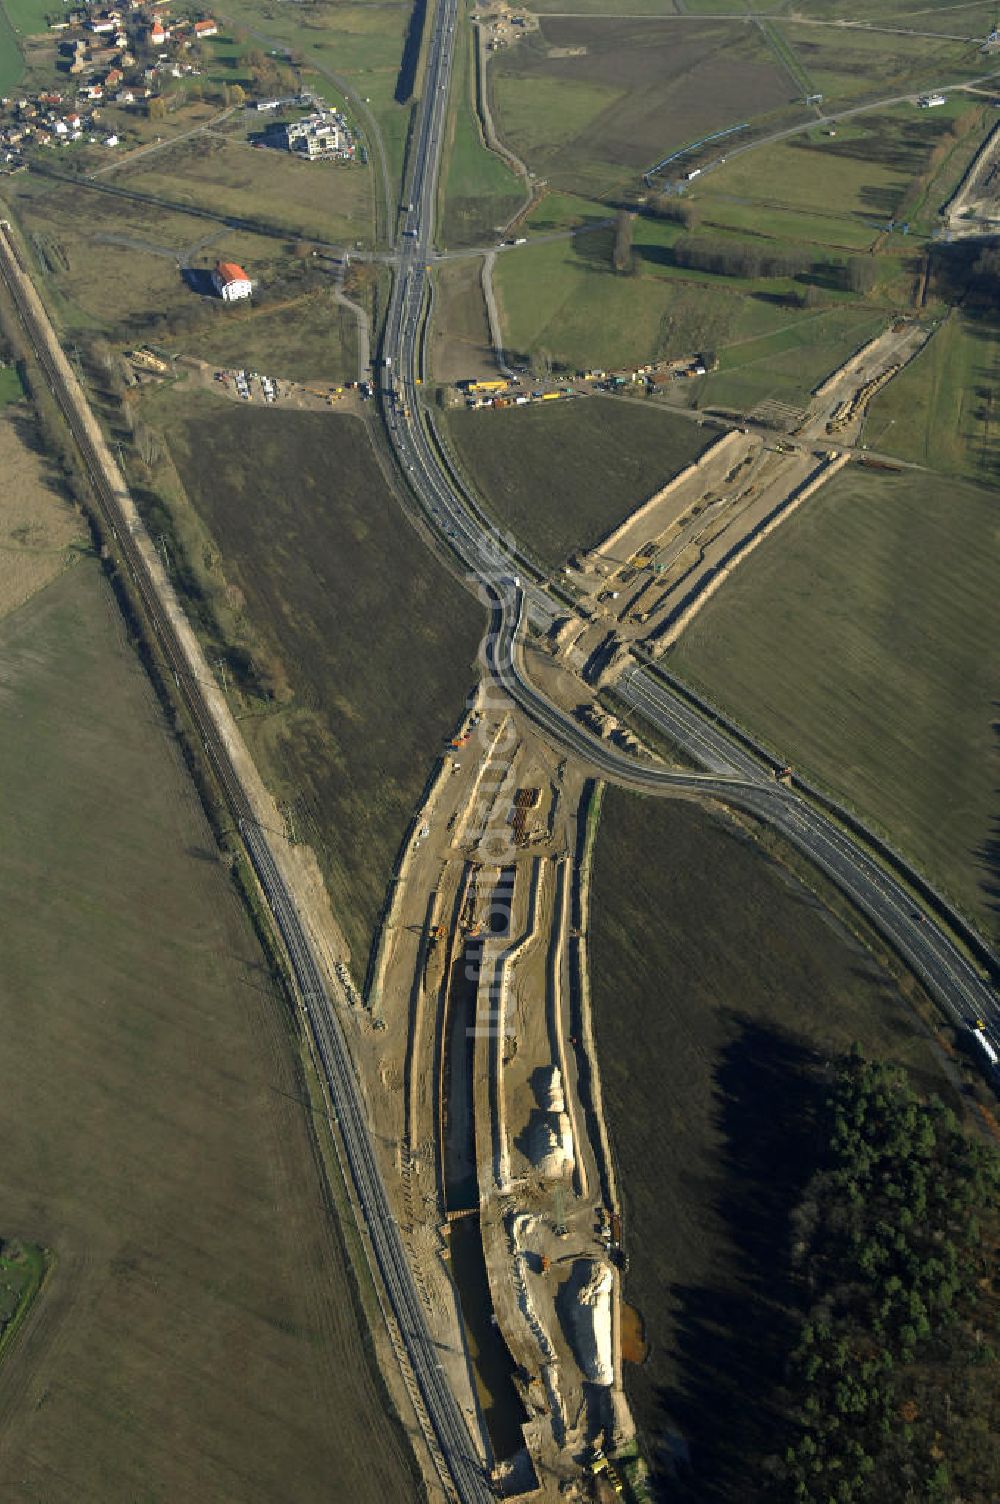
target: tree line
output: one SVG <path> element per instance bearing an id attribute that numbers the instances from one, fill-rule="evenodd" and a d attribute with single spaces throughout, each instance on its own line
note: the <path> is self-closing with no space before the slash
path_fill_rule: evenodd
<path id="1" fill-rule="evenodd" d="M 752 280 L 815 279 L 862 296 L 872 291 L 878 278 L 874 258 L 867 256 L 852 256 L 843 262 L 817 262 L 811 251 L 803 247 L 780 247 L 764 238 L 742 240 L 723 234 L 695 234 L 701 219 L 696 208 L 675 195 L 658 192 L 649 194 L 643 207 L 644 214 L 682 227 L 685 231 L 672 246 L 664 248 L 664 256 L 677 266 L 710 274 Z M 621 209 L 616 213 L 611 248 L 611 266 L 617 274 L 631 274 L 637 269 L 634 242 L 635 211 Z"/>
<path id="2" fill-rule="evenodd" d="M 823 1110 L 821 1162 L 792 1221 L 793 1260 L 805 1302 L 796 1343 L 787 1361 L 788 1434 L 783 1456 L 771 1459 L 767 1497 L 787 1504 L 860 1504 L 864 1501 L 985 1504 L 1000 1498 L 1000 1454 L 996 1445 L 1000 1403 L 996 1341 L 996 1248 L 1000 1224 L 995 1203 L 1000 1184 L 997 1154 L 965 1133 L 953 1112 L 935 1097 L 922 1102 L 900 1071 L 854 1053 L 841 1067 Z"/>

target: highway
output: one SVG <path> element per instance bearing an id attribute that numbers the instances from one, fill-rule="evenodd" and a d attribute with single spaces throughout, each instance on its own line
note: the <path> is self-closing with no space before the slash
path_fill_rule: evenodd
<path id="1" fill-rule="evenodd" d="M 490 524 L 447 467 L 420 412 L 420 358 L 435 205 L 452 69 L 457 0 L 441 0 L 435 14 L 414 139 L 412 176 L 382 348 L 379 400 L 399 466 L 431 525 L 492 613 L 486 658 L 493 677 L 542 734 L 612 782 L 643 792 L 716 798 L 752 812 L 778 829 L 841 887 L 923 979 L 956 1021 L 983 1016 L 999 1048 L 998 1012 L 993 992 L 941 929 L 916 919 L 906 890 L 831 821 L 770 778 L 769 769 L 645 669 L 631 669 L 619 688 L 636 708 L 707 770 L 703 774 L 677 772 L 624 755 L 593 735 L 536 689 L 522 666 L 522 644 L 526 619 L 545 626 L 565 610 L 532 575 L 515 546 Z M 122 500 L 110 486 L 49 352 L 40 322 L 9 280 L 30 338 L 80 448 L 105 517 L 150 620 L 165 664 L 177 681 L 233 810 L 288 955 L 334 1110 L 347 1169 L 372 1254 L 432 1432 L 445 1491 L 465 1504 L 485 1504 L 494 1496 L 461 1409 L 444 1375 L 381 1176 L 361 1090 L 354 1071 L 338 1011 L 267 831 L 258 823 L 226 741 L 136 538 L 123 522 Z"/>
<path id="2" fill-rule="evenodd" d="M 628 756 L 597 738 L 538 690 L 523 668 L 518 643 L 526 617 L 543 626 L 564 612 L 509 541 L 489 522 L 442 457 L 420 404 L 421 358 L 429 263 L 433 256 L 434 214 L 454 41 L 455 0 L 441 0 L 431 41 L 427 87 L 416 137 L 412 187 L 407 204 L 396 278 L 383 338 L 378 398 L 400 469 L 429 521 L 492 612 L 486 659 L 493 677 L 544 736 L 612 782 L 651 794 L 691 794 L 723 800 L 768 822 L 833 880 L 912 969 L 958 1025 L 983 1017 L 989 1037 L 1000 1049 L 1000 1008 L 995 990 L 944 930 L 918 909 L 906 887 L 854 839 L 817 808 L 773 780 L 771 767 L 735 742 L 649 670 L 636 665 L 619 681 L 618 690 L 648 721 L 707 770 L 704 774 L 675 772 Z"/>

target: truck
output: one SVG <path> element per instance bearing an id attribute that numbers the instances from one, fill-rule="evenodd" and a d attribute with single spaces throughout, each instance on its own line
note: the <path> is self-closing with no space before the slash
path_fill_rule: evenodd
<path id="1" fill-rule="evenodd" d="M 996 1067 L 1000 1064 L 1000 1055 L 985 1031 L 985 1023 L 982 1019 L 978 1019 L 968 1025 L 969 1033 L 976 1045 L 989 1062 L 991 1066 Z"/>

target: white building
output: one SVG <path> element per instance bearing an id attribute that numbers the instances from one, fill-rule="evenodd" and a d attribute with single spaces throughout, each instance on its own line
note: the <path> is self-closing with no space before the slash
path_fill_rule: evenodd
<path id="1" fill-rule="evenodd" d="M 213 284 L 223 301 L 233 301 L 250 297 L 252 293 L 252 284 L 246 273 L 238 264 L 219 261 L 212 275 Z"/>

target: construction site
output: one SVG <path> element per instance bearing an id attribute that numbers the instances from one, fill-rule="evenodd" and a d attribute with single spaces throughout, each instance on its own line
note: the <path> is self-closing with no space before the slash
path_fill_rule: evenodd
<path id="1" fill-rule="evenodd" d="M 140 386 L 167 380 L 205 389 L 230 400 L 275 405 L 297 411 L 321 411 L 335 409 L 341 413 L 358 415 L 371 395 L 371 387 L 365 383 L 303 383 L 242 368 L 223 368 L 187 355 L 169 356 L 143 346 L 127 354 L 131 382 Z"/>
<path id="2" fill-rule="evenodd" d="M 621 1210 L 605 1128 L 591 1025 L 587 956 L 589 859 L 594 823 L 594 783 L 520 728 L 516 713 L 478 689 L 460 726 L 448 737 L 400 854 L 366 988 L 372 1020 L 374 1119 L 401 1194 L 400 1221 L 442 1360 L 463 1401 L 498 1494 L 551 1499 L 643 1497 L 634 1430 L 623 1392 L 620 1279 L 624 1264 Z"/>
<path id="3" fill-rule="evenodd" d="M 389 1179 L 400 1186 L 399 1218 L 443 1366 L 460 1396 L 498 1493 L 506 1497 L 605 1499 L 646 1496 L 623 1382 L 622 1363 L 643 1350 L 622 1327 L 636 1318 L 621 1301 L 626 1234 L 605 1123 L 590 1014 L 587 895 L 596 783 L 519 723 L 518 713 L 494 690 L 480 684 L 443 747 L 398 857 L 365 987 L 373 1029 L 358 1033 L 358 1048 L 370 1051 L 371 1110 Z M 545 693 L 638 760 L 656 756 L 599 696 L 631 660 L 633 647 L 661 653 L 737 563 L 851 459 L 878 467 L 887 463 L 854 448 L 872 397 L 924 346 L 928 330 L 899 320 L 822 383 L 809 406 L 780 437 L 764 424 L 730 429 L 695 462 L 633 511 L 596 549 L 570 562 L 563 577 L 577 595 L 578 608 L 523 644 L 524 664 Z"/>
<path id="4" fill-rule="evenodd" d="M 949 238 L 957 238 L 995 233 L 1000 220 L 1000 126 L 990 132 L 952 197 L 941 211 Z"/>
<path id="5" fill-rule="evenodd" d="M 563 573 L 578 596 L 578 610 L 558 624 L 552 642 L 553 653 L 598 687 L 611 683 L 629 660 L 630 649 L 640 644 L 657 657 L 673 644 L 690 620 L 751 551 L 852 459 L 877 468 L 896 468 L 874 456 L 855 452 L 862 422 L 871 400 L 925 344 L 931 331 L 919 324 L 901 319 L 859 351 L 816 389 L 807 410 L 788 415 L 779 429 L 762 422 L 728 430 L 702 456 L 644 502 L 594 548 L 571 559 Z"/>

